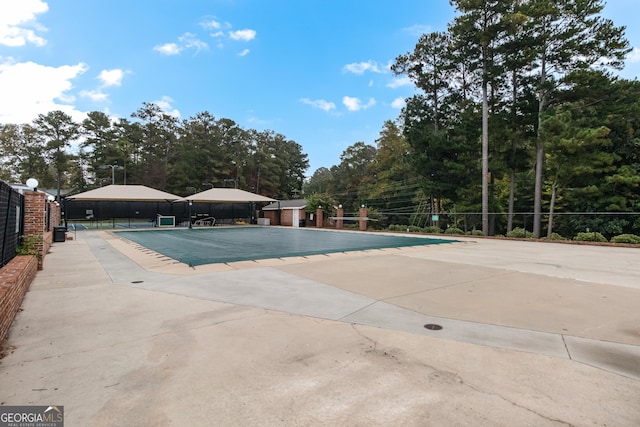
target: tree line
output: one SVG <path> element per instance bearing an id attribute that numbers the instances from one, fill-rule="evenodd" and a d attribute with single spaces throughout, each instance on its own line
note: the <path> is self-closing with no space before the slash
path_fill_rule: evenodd
<path id="1" fill-rule="evenodd" d="M 244 129 L 230 119 L 217 119 L 207 112 L 198 113 L 193 117 L 180 121 L 152 103 L 143 103 L 142 107 L 132 114 L 132 120 L 122 118 L 114 121 L 103 112 L 89 112 L 81 123 L 77 123 L 66 113 L 57 111 L 41 114 L 30 124 L 0 124 L 0 158 L 3 164 L 0 180 L 24 182 L 29 177 L 37 177 L 42 188 L 57 188 L 59 198 L 61 188 L 79 192 L 107 184 L 139 184 L 180 195 L 188 195 L 213 187 L 235 187 L 280 199 L 287 199 L 301 190 L 309 163 L 299 144 L 274 131 L 264 130 Z M 75 143 L 77 150 L 71 149 Z"/>
<path id="2" fill-rule="evenodd" d="M 640 82 L 616 78 L 609 70 L 621 68 L 630 49 L 622 28 L 602 17 L 602 0 L 451 0 L 457 12 L 447 31 L 422 34 L 413 51 L 398 56 L 392 66 L 393 73 L 409 77 L 420 91 L 407 102 L 397 122 L 385 124 L 376 148 L 360 142 L 345 150 L 337 167 L 316 171 L 309 183 L 309 190 L 328 190 L 336 199 L 366 201 L 388 213 L 401 213 L 388 205 L 391 200 L 408 200 L 414 190 L 412 210 L 428 204 L 430 213 L 480 212 L 481 220 L 475 226 L 485 234 L 506 233 L 519 225 L 517 212 L 533 212 L 528 224 L 536 237 L 549 236 L 557 229 L 571 234 L 577 230 L 600 230 L 610 235 L 640 229 L 640 217 L 624 213 L 640 212 L 640 115 Z M 560 215 L 569 212 L 605 213 L 601 215 Z M 387 189 L 397 195 L 378 202 Z"/>
<path id="3" fill-rule="evenodd" d="M 571 237 L 577 231 L 598 230 L 608 235 L 635 232 L 640 229 L 640 208 L 640 83 L 615 77 L 610 71 L 621 68 L 630 49 L 622 28 L 602 17 L 602 0 L 451 0 L 457 14 L 445 31 L 423 34 L 412 51 L 399 55 L 391 66 L 396 75 L 409 77 L 419 91 L 408 99 L 398 119 L 386 121 L 374 146 L 358 141 L 343 152 L 338 165 L 319 169 L 305 181 L 308 160 L 300 145 L 273 131 L 244 130 L 231 119 L 217 119 L 205 111 L 181 122 L 154 105 L 146 103 L 129 118 L 113 121 L 103 113 L 93 111 L 79 124 L 59 110 L 40 116 L 30 124 L 0 126 L 0 146 L 3 165 L 0 178 L 11 181 L 37 176 L 45 187 L 71 188 L 80 192 L 109 182 L 141 184 L 182 195 L 202 190 L 204 183 L 215 186 L 233 186 L 279 199 L 290 199 L 299 193 L 329 209 L 341 203 L 347 212 L 355 212 L 364 203 L 387 224 L 419 224 L 436 213 L 449 218 L 446 226 L 474 228 L 490 235 L 508 233 L 516 227 L 530 228 L 537 238 L 557 231 Z M 69 148 L 74 141 L 80 146 L 77 154 L 71 156 Z"/>

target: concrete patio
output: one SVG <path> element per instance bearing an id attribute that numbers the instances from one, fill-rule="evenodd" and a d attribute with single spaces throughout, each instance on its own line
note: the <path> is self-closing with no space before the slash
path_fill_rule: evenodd
<path id="1" fill-rule="evenodd" d="M 4 348 L 7 356 L 0 360 L 0 402 L 5 405 L 64 405 L 66 426 L 261 425 L 466 425 L 511 426 L 516 425 L 637 426 L 640 420 L 640 249 L 464 238 L 459 243 L 191 267 L 181 264 L 103 231 L 79 231 L 73 240 L 54 244 L 29 291 Z M 442 326 L 439 330 L 425 329 L 426 323 Z"/>

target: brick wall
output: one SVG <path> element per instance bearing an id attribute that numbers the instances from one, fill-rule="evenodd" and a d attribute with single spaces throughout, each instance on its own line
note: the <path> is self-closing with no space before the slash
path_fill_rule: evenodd
<path id="1" fill-rule="evenodd" d="M 318 228 L 322 228 L 324 224 L 324 214 L 322 209 L 320 208 L 319 207 L 316 211 L 316 227 Z"/>
<path id="2" fill-rule="evenodd" d="M 43 261 L 51 246 L 53 241 L 53 227 L 61 225 L 61 210 L 59 205 L 47 201 L 47 196 L 45 193 L 32 191 L 24 191 L 24 236 L 28 236 L 32 235 L 41 236 L 38 240 L 38 268 L 40 271 L 43 267 Z M 50 210 L 49 218 L 50 222 L 50 230 L 46 232 L 47 203 Z"/>
<path id="3" fill-rule="evenodd" d="M 37 256 L 29 255 L 17 256 L 0 270 L 0 344 L 5 339 L 17 312 L 21 305 L 25 295 L 38 270 L 43 269 L 43 261 L 51 246 L 53 239 L 53 227 L 61 225 L 61 210 L 59 205 L 47 202 L 45 193 L 30 191 L 24 191 L 24 236 L 37 236 Z M 49 222 L 50 230 L 46 231 L 47 206 L 49 210 Z"/>
<path id="4" fill-rule="evenodd" d="M 359 224 L 359 229 L 362 231 L 366 231 L 367 227 L 367 220 L 365 219 L 360 219 Z M 366 218 L 367 216 L 367 208 L 363 206 L 359 209 L 359 214 L 360 218 Z"/>
<path id="5" fill-rule="evenodd" d="M 281 225 L 286 226 L 292 226 L 293 224 L 293 210 L 289 209 L 283 209 L 281 212 Z"/>
<path id="6" fill-rule="evenodd" d="M 280 225 L 279 211 L 275 210 L 270 210 L 268 211 L 263 211 L 264 218 L 269 218 L 270 220 L 270 225 Z"/>
<path id="7" fill-rule="evenodd" d="M 23 301 L 25 295 L 38 270 L 38 263 L 35 256 L 25 255 L 23 256 L 17 256 L 0 270 L 0 344 L 6 338 L 14 318 Z"/>
<path id="8" fill-rule="evenodd" d="M 32 191 L 24 191 L 24 234 L 27 235 L 39 234 L 45 231 L 46 217 L 46 194 L 44 193 Z"/>
<path id="9" fill-rule="evenodd" d="M 49 202 L 50 216 L 50 231 L 51 229 L 52 231 L 53 227 L 60 226 L 61 224 L 61 209 L 60 205 L 56 202 Z"/>

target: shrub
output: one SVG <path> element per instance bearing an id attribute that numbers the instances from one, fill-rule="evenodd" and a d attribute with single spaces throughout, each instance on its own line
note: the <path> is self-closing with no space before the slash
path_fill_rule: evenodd
<path id="1" fill-rule="evenodd" d="M 40 260 L 41 254 L 40 256 L 39 245 L 43 238 L 39 235 L 26 235 L 22 237 L 22 241 L 20 245 L 16 249 L 16 255 L 34 255 Z"/>
<path id="2" fill-rule="evenodd" d="M 453 234 L 464 235 L 464 231 L 459 228 L 455 227 L 449 227 L 443 232 L 446 234 Z"/>
<path id="3" fill-rule="evenodd" d="M 519 227 L 515 228 L 506 234 L 506 237 L 513 238 L 533 238 L 534 236 L 532 232 L 530 232 L 523 228 Z"/>
<path id="4" fill-rule="evenodd" d="M 427 226 L 429 227 L 425 227 L 423 230 L 425 233 L 438 234 L 443 232 L 442 229 L 436 226 Z"/>
<path id="5" fill-rule="evenodd" d="M 557 233 L 553 232 L 549 237 L 545 237 L 544 239 L 549 240 L 568 240 L 568 239 Z"/>
<path id="6" fill-rule="evenodd" d="M 388 226 L 388 230 L 390 231 L 405 232 L 421 232 L 424 230 L 420 227 L 412 225 L 393 224 Z"/>
<path id="7" fill-rule="evenodd" d="M 620 234 L 622 235 L 617 235 L 613 237 L 612 236 L 611 242 L 614 243 L 623 243 L 636 244 L 640 244 L 640 236 L 632 234 Z"/>
<path id="8" fill-rule="evenodd" d="M 597 232 L 580 232 L 572 239 L 575 241 L 588 241 L 603 242 L 607 242 L 607 240 L 601 233 Z"/>
<path id="9" fill-rule="evenodd" d="M 483 236 L 485 235 L 483 231 L 475 229 L 468 232 L 467 233 L 467 234 L 477 236 Z"/>

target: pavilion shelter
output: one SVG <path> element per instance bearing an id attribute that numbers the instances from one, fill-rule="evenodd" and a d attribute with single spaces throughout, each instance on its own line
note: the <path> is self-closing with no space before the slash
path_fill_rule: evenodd
<path id="1" fill-rule="evenodd" d="M 192 224 L 216 225 L 225 224 L 250 223 L 255 223 L 257 218 L 255 206 L 256 203 L 269 203 L 277 200 L 268 197 L 238 189 L 232 188 L 213 188 L 176 200 L 176 202 L 187 202 L 183 204 L 188 205 L 190 212 L 189 216 Z"/>
<path id="2" fill-rule="evenodd" d="M 141 185 L 110 185 L 65 197 L 64 212 L 65 223 L 71 221 L 82 228 L 135 228 L 157 226 L 159 217 L 173 217 L 175 223 L 186 221 L 187 216 L 181 207 L 171 202 L 180 198 L 180 196 Z"/>

